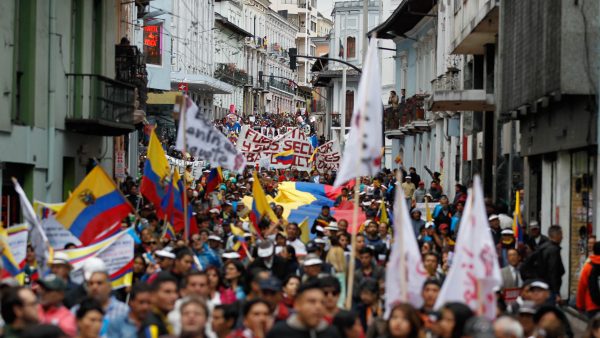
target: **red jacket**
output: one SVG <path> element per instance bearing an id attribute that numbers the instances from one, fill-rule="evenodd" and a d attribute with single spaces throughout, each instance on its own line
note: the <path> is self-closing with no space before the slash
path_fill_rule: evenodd
<path id="1" fill-rule="evenodd" d="M 578 309 L 589 312 L 595 310 L 600 310 L 600 306 L 595 304 L 592 300 L 589 290 L 588 280 L 592 270 L 592 264 L 600 264 L 600 256 L 596 255 L 591 255 L 588 262 L 585 263 L 581 272 L 577 290 L 576 301 L 576 305 Z"/>

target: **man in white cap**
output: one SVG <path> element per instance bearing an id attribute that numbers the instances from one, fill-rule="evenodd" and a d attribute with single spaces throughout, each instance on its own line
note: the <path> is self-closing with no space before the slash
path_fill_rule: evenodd
<path id="1" fill-rule="evenodd" d="M 529 224 L 529 235 L 526 239 L 526 243 L 533 252 L 540 246 L 545 243 L 549 241 L 549 238 L 541 233 L 541 229 L 540 225 L 537 220 L 532 220 Z"/>
<path id="2" fill-rule="evenodd" d="M 277 277 L 279 280 L 283 280 L 291 273 L 294 271 L 289 271 L 288 266 L 284 260 L 279 256 L 275 254 L 275 247 L 273 243 L 269 240 L 265 239 L 258 244 L 258 248 L 257 253 L 258 257 L 248 266 L 248 271 L 252 271 L 258 268 L 267 270 L 271 272 L 273 276 Z"/>
<path id="3" fill-rule="evenodd" d="M 101 332 L 101 336 L 105 336 L 108 328 L 109 321 L 127 316 L 129 312 L 129 308 L 125 303 L 118 301 L 115 297 L 111 295 L 112 291 L 112 287 L 108 269 L 104 261 L 97 257 L 92 257 L 85 261 L 83 268 L 84 278 L 88 296 L 93 298 L 101 304 L 105 312 Z M 71 310 L 74 314 L 78 311 L 79 305 L 75 305 Z"/>
<path id="4" fill-rule="evenodd" d="M 68 308 L 70 308 L 76 304 L 76 301 L 85 297 L 85 290 L 78 284 L 73 282 L 70 277 L 70 273 L 72 270 L 72 265 L 70 264 L 68 255 L 64 252 L 56 251 L 52 259 L 48 264 L 50 268 L 51 273 L 57 276 L 67 283 L 66 294 L 62 303 Z"/>
<path id="5" fill-rule="evenodd" d="M 406 202 L 409 208 L 411 207 L 412 202 L 412 198 L 416 189 L 415 185 L 412 181 L 412 177 L 410 176 L 406 176 L 403 183 L 402 183 L 401 187 L 403 190 Z"/>
<path id="6" fill-rule="evenodd" d="M 501 231 L 501 242 L 497 246 L 498 255 L 500 263 L 501 269 L 509 265 L 508 253 L 510 249 L 516 249 L 516 241 L 514 235 L 513 229 L 505 229 Z"/>
<path id="7" fill-rule="evenodd" d="M 493 214 L 489 216 L 488 220 L 490 228 L 491 233 L 495 244 L 498 245 L 500 242 L 501 236 L 501 232 L 499 216 L 495 214 Z"/>
<path id="8" fill-rule="evenodd" d="M 319 278 L 322 271 L 323 262 L 317 254 L 311 253 L 306 255 L 305 259 L 302 265 L 303 267 L 303 272 L 302 281 L 305 282 L 309 280 Z"/>

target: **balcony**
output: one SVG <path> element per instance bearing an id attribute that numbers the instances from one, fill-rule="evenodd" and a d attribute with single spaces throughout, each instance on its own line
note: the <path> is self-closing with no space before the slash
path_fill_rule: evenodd
<path id="1" fill-rule="evenodd" d="M 410 134 L 419 133 L 430 129 L 428 121 L 425 120 L 425 111 L 424 106 L 425 96 L 420 95 L 416 95 L 409 98 L 404 102 L 400 103 L 396 106 L 389 105 L 384 108 L 384 130 L 386 134 Z M 397 131 L 403 131 L 400 133 Z"/>
<path id="2" fill-rule="evenodd" d="M 455 4 L 455 18 L 453 36 L 453 40 L 450 46 L 453 54 L 468 54 L 483 55 L 485 51 L 485 45 L 496 43 L 499 26 L 499 0 L 476 0 L 474 1 L 462 1 Z"/>
<path id="3" fill-rule="evenodd" d="M 270 79 L 269 82 L 269 87 L 270 89 L 274 88 L 288 93 L 293 95 L 294 93 L 295 95 L 295 90 L 294 86 L 284 81 L 282 81 L 274 79 Z"/>
<path id="4" fill-rule="evenodd" d="M 67 74 L 69 90 L 67 112 L 65 122 L 65 126 L 67 130 L 77 133 L 104 136 L 116 136 L 128 134 L 135 129 L 133 119 L 135 95 L 135 86 L 99 75 L 93 74 Z"/>
<path id="5" fill-rule="evenodd" d="M 489 94 L 483 89 L 471 89 L 467 90 L 461 89 L 460 76 L 460 72 L 456 70 L 452 70 L 447 72 L 443 75 L 432 81 L 433 94 L 428 103 L 429 110 L 434 111 L 492 111 L 495 109 L 494 102 L 494 98 L 493 94 Z"/>
<path id="6" fill-rule="evenodd" d="M 245 86 L 251 84 L 248 74 L 244 71 L 240 69 L 236 68 L 235 64 L 231 64 L 219 63 L 216 67 L 214 77 L 222 81 L 232 85 L 240 87 Z"/>

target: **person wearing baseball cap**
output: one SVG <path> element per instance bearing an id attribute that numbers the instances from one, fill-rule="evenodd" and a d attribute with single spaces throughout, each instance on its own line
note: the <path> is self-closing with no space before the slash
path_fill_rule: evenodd
<path id="1" fill-rule="evenodd" d="M 57 250 L 48 264 L 50 268 L 50 272 L 66 282 L 66 295 L 63 300 L 63 304 L 68 308 L 75 306 L 74 299 L 83 299 L 85 296 L 85 291 L 80 284 L 73 282 L 70 277 L 70 274 L 72 270 L 72 266 L 66 253 Z"/>
<path id="2" fill-rule="evenodd" d="M 283 280 L 288 274 L 293 273 L 293 271 L 289 271 L 288 266 L 283 258 L 275 254 L 275 247 L 273 243 L 269 239 L 265 239 L 258 244 L 257 257 L 248 267 L 248 271 L 252 271 L 255 269 L 264 269 L 269 271 L 276 277 L 280 280 Z"/>
<path id="3" fill-rule="evenodd" d="M 50 274 L 37 281 L 39 287 L 37 291 L 40 301 L 38 305 L 38 318 L 41 324 L 52 324 L 61 328 L 68 336 L 73 337 L 77 334 L 76 318 L 72 312 L 63 305 L 63 301 L 67 287 L 66 281 L 60 277 L 54 274 Z"/>
<path id="4" fill-rule="evenodd" d="M 276 322 L 286 320 L 290 315 L 290 311 L 287 307 L 282 301 L 283 298 L 282 293 L 282 282 L 277 278 L 272 276 L 259 281 L 260 290 L 260 294 L 262 298 L 269 303 L 269 308 L 274 317 Z"/>
<path id="5" fill-rule="evenodd" d="M 545 243 L 549 241 L 549 238 L 541 233 L 541 228 L 539 222 L 533 219 L 529 224 L 529 235 L 526 239 L 526 244 L 533 252 L 540 246 Z"/>

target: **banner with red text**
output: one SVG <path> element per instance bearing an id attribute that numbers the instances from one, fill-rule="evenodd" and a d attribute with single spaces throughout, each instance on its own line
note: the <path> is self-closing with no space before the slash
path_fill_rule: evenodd
<path id="1" fill-rule="evenodd" d="M 310 171 L 311 167 L 309 160 L 312 154 L 313 148 L 306 134 L 301 131 L 297 128 L 288 132 L 276 139 L 276 140 L 253 129 L 244 124 L 240 133 L 237 143 L 236 148 L 243 153 L 246 158 L 247 164 L 254 166 L 260 162 L 261 158 L 268 158 L 270 162 L 269 167 L 278 169 L 293 168 L 303 171 Z M 294 155 L 293 163 L 290 165 L 278 163 L 272 155 L 293 149 Z"/>

